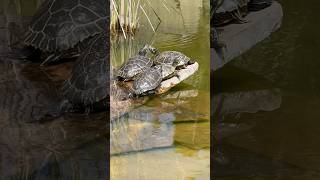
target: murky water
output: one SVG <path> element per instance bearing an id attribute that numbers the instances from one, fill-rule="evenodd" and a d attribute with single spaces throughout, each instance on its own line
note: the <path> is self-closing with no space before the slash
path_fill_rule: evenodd
<path id="1" fill-rule="evenodd" d="M 279 0 L 283 7 L 284 15 L 282 27 L 270 37 L 220 70 L 214 73 L 212 81 L 220 86 L 213 89 L 215 97 L 224 97 L 223 106 L 219 106 L 222 110 L 220 114 L 215 116 L 215 121 L 219 121 L 224 126 L 229 126 L 228 131 L 216 130 L 214 133 L 221 137 L 217 145 L 224 156 L 229 162 L 224 164 L 213 162 L 217 167 L 213 169 L 216 179 L 291 179 L 319 179 L 320 155 L 319 136 L 319 91 L 319 69 L 318 53 L 320 39 L 318 31 L 319 27 L 319 1 L 313 0 L 306 2 L 295 0 Z M 233 102 L 238 102 L 236 106 Z"/>
<path id="2" fill-rule="evenodd" d="M 105 160 L 109 157 L 107 153 L 108 129 L 105 119 L 109 118 L 105 112 L 88 116 L 77 114 L 67 114 L 57 119 L 47 118 L 45 115 L 57 110 L 62 99 L 59 92 L 60 86 L 63 81 L 69 74 L 72 67 L 72 63 L 65 63 L 60 66 L 52 66 L 45 68 L 40 68 L 38 63 L 27 62 L 20 59 L 15 58 L 18 54 L 8 57 L 8 52 L 21 47 L 25 30 L 25 26 L 36 9 L 39 1 L 26 1 L 0 0 L 0 112 L 0 179 L 107 179 L 108 175 L 105 168 L 109 163 Z M 41 118 L 44 122 L 40 123 L 36 122 L 30 123 L 30 121 L 36 121 Z"/>
<path id="3" fill-rule="evenodd" d="M 115 180 L 122 179 L 209 179 L 210 167 L 210 90 L 210 82 L 209 20 L 209 1 L 205 0 L 190 1 L 186 0 L 175 1 L 170 0 L 164 5 L 155 1 L 152 2 L 152 6 L 162 20 L 158 25 L 158 20 L 151 10 L 148 13 L 157 33 L 153 33 L 152 29 L 147 20 L 142 18 L 141 28 L 137 34 L 133 39 L 113 39 L 111 46 L 111 62 L 114 67 L 119 67 L 126 59 L 135 54 L 145 43 L 150 44 L 162 51 L 169 50 L 177 50 L 196 60 L 200 64 L 198 72 L 165 94 L 158 96 L 151 97 L 147 103 L 128 112 L 125 116 L 111 124 L 110 134 L 111 138 L 111 160 L 110 168 L 111 178 Z"/>

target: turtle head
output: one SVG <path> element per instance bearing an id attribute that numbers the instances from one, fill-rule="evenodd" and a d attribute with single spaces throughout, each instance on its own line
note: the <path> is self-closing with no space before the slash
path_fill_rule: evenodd
<path id="1" fill-rule="evenodd" d="M 196 59 L 190 59 L 187 63 L 187 65 L 190 65 L 195 63 L 196 61 Z"/>
<path id="2" fill-rule="evenodd" d="M 139 50 L 138 54 L 142 56 L 145 56 L 146 55 L 148 50 L 147 45 L 144 46 L 144 47 Z"/>
<path id="3" fill-rule="evenodd" d="M 143 48 L 139 50 L 139 55 L 141 55 L 145 56 L 146 55 L 148 51 L 155 55 L 158 55 L 159 53 L 159 51 L 157 49 L 150 45 L 149 44 L 145 44 Z"/>
<path id="4" fill-rule="evenodd" d="M 157 49 L 150 45 L 147 46 L 149 46 L 148 49 L 152 54 L 156 55 L 160 54 L 159 53 L 158 49 Z"/>

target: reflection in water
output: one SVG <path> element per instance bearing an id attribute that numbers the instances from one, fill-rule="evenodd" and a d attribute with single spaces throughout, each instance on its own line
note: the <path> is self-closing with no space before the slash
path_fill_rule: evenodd
<path id="1" fill-rule="evenodd" d="M 209 179 L 210 155 L 209 151 L 210 145 L 210 138 L 209 105 L 210 101 L 209 94 L 210 63 L 209 44 L 209 1 L 168 0 L 165 8 L 161 3 L 151 2 L 152 6 L 162 20 L 161 24 L 157 27 L 157 32 L 153 33 L 146 19 L 141 19 L 144 25 L 133 39 L 116 38 L 112 39 L 111 51 L 111 63 L 114 68 L 120 67 L 126 59 L 138 53 L 136 52 L 145 44 L 151 44 L 161 51 L 170 50 L 174 50 L 182 52 L 188 56 L 196 59 L 199 64 L 199 71 L 189 78 L 169 91 L 169 92 L 159 96 L 151 96 L 146 102 L 128 110 L 125 114 L 110 123 L 110 138 L 111 164 L 111 179 Z M 157 22 L 157 17 L 150 16 L 152 22 Z M 146 14 L 155 14 L 151 12 Z"/>
<path id="2" fill-rule="evenodd" d="M 240 178 L 251 179 L 319 179 L 320 152 L 319 139 L 319 101 L 319 64 L 318 57 L 319 33 L 317 33 L 319 18 L 318 12 L 319 1 L 312 0 L 307 3 L 297 0 L 279 0 L 284 10 L 284 18 L 281 28 L 268 39 L 264 41 L 214 74 L 216 82 L 224 92 L 233 92 L 242 87 L 257 89 L 265 89 L 265 85 L 271 88 L 279 88 L 281 92 L 281 106 L 271 111 L 259 111 L 251 113 L 243 113 L 239 116 L 233 116 L 224 118 L 225 123 L 234 123 L 238 124 L 249 123 L 254 124 L 251 128 L 234 135 L 224 136 L 217 142 L 220 150 L 231 163 L 224 166 L 218 166 L 215 172 L 217 179 L 236 180 Z M 262 77 L 269 80 L 269 84 L 257 78 Z M 248 77 L 246 72 L 252 72 Z M 223 132 L 217 132 L 221 136 Z M 273 100 L 277 103 L 274 95 Z"/>
<path id="3" fill-rule="evenodd" d="M 0 153 L 1 164 L 0 168 L 1 178 L 6 179 L 39 179 L 47 177 L 73 178 L 80 177 L 92 177 L 101 178 L 106 177 L 104 166 L 106 155 L 106 141 L 103 140 L 107 133 L 105 122 L 106 117 L 105 113 L 91 117 L 71 116 L 67 116 L 43 123 L 26 123 L 41 118 L 47 118 L 43 115 L 49 114 L 58 107 L 60 99 L 55 87 L 38 68 L 32 65 L 28 64 L 17 63 L 10 59 L 1 58 L 0 63 L 1 74 L 0 77 L 0 91 L 2 95 L 0 98 L 1 113 L 0 124 Z M 101 164 L 93 167 L 92 164 Z"/>
<path id="4" fill-rule="evenodd" d="M 107 117 L 106 113 L 96 114 L 88 116 L 69 114 L 62 117 L 53 119 L 47 115 L 55 115 L 62 99 L 59 93 L 59 87 L 63 79 L 68 76 L 68 65 L 54 67 L 50 67 L 48 73 L 45 69 L 40 69 L 38 64 L 26 63 L 20 59 L 8 58 L 8 52 L 21 46 L 20 45 L 25 25 L 29 18 L 23 15 L 30 15 L 34 10 L 33 2 L 13 1 L 1 1 L 0 4 L 19 2 L 24 4 L 26 9 L 22 9 L 18 12 L 13 13 L 7 9 L 3 10 L 1 8 L 7 6 L 0 6 L 0 117 L 0 179 L 106 179 L 108 176 L 106 169 L 107 149 L 107 133 L 106 121 Z M 28 123 L 42 119 L 42 123 L 34 122 Z M 49 72 L 59 72 L 59 76 Z M 13 5 L 13 9 L 18 8 Z"/>

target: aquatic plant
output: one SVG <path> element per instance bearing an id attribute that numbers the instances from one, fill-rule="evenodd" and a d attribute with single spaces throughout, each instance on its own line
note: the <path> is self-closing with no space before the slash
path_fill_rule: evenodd
<path id="1" fill-rule="evenodd" d="M 160 24 L 161 20 L 154 9 L 153 9 L 149 0 L 111 0 L 110 5 L 111 18 L 110 25 L 110 29 L 111 33 L 115 34 L 122 33 L 125 38 L 126 38 L 128 34 L 130 35 L 134 35 L 139 26 L 140 20 L 140 16 L 143 15 L 147 20 L 153 31 L 155 32 L 155 27 L 150 18 L 149 19 L 150 14 L 148 14 L 146 9 L 151 9 L 151 10 L 157 17 L 159 21 Z"/>

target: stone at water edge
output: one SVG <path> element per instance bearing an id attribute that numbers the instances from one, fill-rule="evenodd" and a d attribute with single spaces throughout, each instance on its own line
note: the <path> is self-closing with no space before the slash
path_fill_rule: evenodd
<path id="1" fill-rule="evenodd" d="M 161 82 L 160 87 L 159 86 L 156 90 L 156 94 L 162 94 L 170 90 L 170 89 L 178 84 L 192 75 L 198 70 L 199 66 L 199 65 L 196 61 L 194 64 L 190 65 L 189 65 L 184 69 L 177 70 L 177 74 L 179 77 L 179 78 L 175 76 L 171 78 Z"/>

